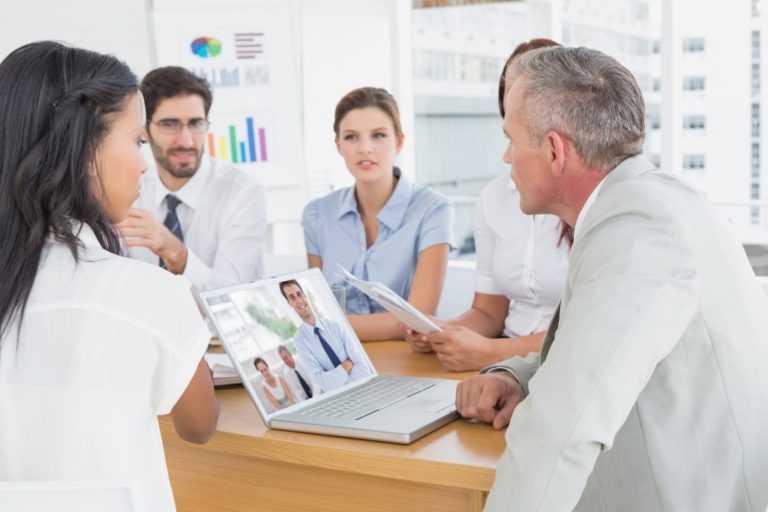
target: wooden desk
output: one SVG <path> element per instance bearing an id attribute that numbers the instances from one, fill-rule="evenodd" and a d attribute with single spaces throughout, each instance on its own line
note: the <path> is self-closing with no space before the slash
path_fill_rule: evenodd
<path id="1" fill-rule="evenodd" d="M 503 434 L 488 426 L 457 420 L 408 446 L 266 429 L 244 388 L 217 390 L 222 410 L 217 432 L 209 443 L 201 446 L 184 442 L 176 435 L 169 417 L 163 417 L 160 421 L 173 491 L 179 512 L 242 511 L 429 511 L 480 511 L 493 481 L 496 466 L 505 446 Z M 413 353 L 404 342 L 372 342 L 364 344 L 379 373 L 452 378 L 465 378 L 472 373 L 447 373 L 434 356 Z"/>

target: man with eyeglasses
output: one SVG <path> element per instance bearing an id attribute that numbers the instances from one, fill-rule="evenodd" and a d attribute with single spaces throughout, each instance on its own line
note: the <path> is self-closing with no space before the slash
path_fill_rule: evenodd
<path id="1" fill-rule="evenodd" d="M 251 281 L 262 275 L 266 216 L 266 199 L 264 190 L 251 175 L 233 166 L 204 154 L 205 141 L 209 126 L 208 115 L 212 101 L 212 93 L 207 82 L 181 67 L 170 66 L 153 70 L 142 79 L 141 88 L 145 101 L 147 117 L 147 137 L 156 163 L 142 177 L 141 193 L 127 219 L 118 225 L 129 257 L 162 266 L 175 274 L 184 274 L 199 289 Z"/>

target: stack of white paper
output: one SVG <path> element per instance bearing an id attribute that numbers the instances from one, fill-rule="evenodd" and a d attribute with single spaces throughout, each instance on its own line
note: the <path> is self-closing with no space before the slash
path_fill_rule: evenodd
<path id="1" fill-rule="evenodd" d="M 360 290 L 374 300 L 401 321 L 401 322 L 417 332 L 425 334 L 432 332 L 442 330 L 433 321 L 382 283 L 378 282 L 370 282 L 359 279 L 350 273 L 339 263 L 337 266 L 337 273 L 353 286 Z"/>
<path id="2" fill-rule="evenodd" d="M 222 385 L 238 384 L 242 381 L 233 366 L 229 357 L 226 353 L 206 353 L 204 356 L 209 367 L 213 372 L 213 381 L 215 386 Z"/>

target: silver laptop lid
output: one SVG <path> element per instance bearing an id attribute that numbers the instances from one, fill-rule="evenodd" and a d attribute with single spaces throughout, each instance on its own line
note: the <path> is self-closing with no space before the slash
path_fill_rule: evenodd
<path id="1" fill-rule="evenodd" d="M 246 388 L 266 424 L 274 417 L 286 410 L 294 410 L 311 399 L 348 389 L 363 382 L 376 375 L 375 369 L 337 302 L 322 274 L 317 268 L 199 294 L 203 305 Z"/>

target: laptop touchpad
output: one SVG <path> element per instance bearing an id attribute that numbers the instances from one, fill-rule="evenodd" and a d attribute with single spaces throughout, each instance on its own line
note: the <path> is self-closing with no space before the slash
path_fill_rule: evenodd
<path id="1" fill-rule="evenodd" d="M 435 386 L 417 394 L 395 405 L 398 409 L 436 413 L 454 405 L 455 401 L 455 395 L 451 388 L 443 386 Z"/>

